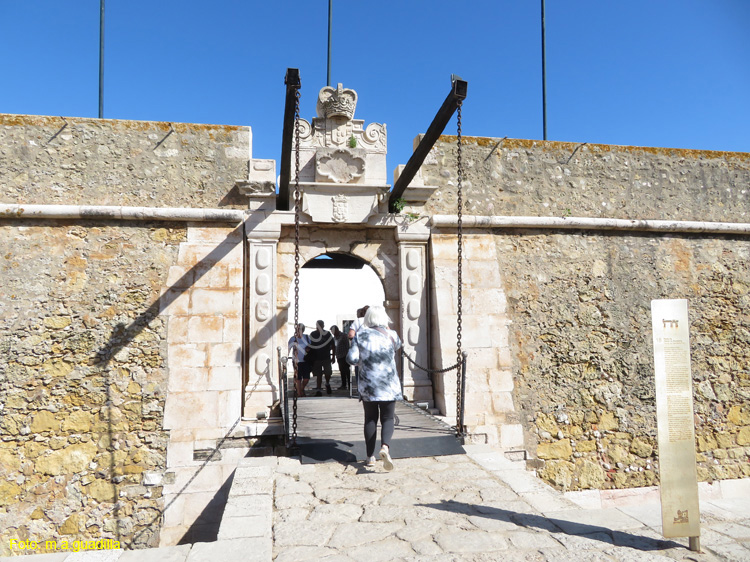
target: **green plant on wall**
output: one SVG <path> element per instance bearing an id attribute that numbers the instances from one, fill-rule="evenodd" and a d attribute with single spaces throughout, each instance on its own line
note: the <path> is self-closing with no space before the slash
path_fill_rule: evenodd
<path id="1" fill-rule="evenodd" d="M 356 148 L 357 144 L 357 142 L 356 138 L 352 135 L 348 141 L 350 149 L 351 148 Z"/>
<path id="2" fill-rule="evenodd" d="M 395 209 L 396 213 L 401 213 L 405 207 L 406 205 L 406 201 L 402 198 L 398 198 L 393 201 L 393 208 Z"/>

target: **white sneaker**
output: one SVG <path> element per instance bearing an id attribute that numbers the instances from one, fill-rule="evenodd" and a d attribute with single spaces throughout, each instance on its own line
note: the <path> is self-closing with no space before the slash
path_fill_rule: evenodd
<path id="1" fill-rule="evenodd" d="M 376 464 L 376 459 L 374 456 L 370 456 L 367 460 L 366 465 L 368 467 L 374 467 Z"/>
<path id="2" fill-rule="evenodd" d="M 389 453 L 389 446 L 382 446 L 379 454 L 381 459 L 384 462 L 383 466 L 386 471 L 392 471 L 394 467 L 392 459 Z"/>

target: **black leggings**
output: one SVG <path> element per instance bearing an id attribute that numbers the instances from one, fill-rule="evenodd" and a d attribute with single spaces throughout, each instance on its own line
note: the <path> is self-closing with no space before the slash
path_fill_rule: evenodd
<path id="1" fill-rule="evenodd" d="M 377 436 L 377 423 L 379 417 L 381 425 L 381 444 L 390 446 L 390 441 L 394 431 L 395 407 L 395 401 L 375 402 L 371 402 L 363 401 L 364 411 L 364 432 L 367 454 L 368 458 L 374 456 Z"/>

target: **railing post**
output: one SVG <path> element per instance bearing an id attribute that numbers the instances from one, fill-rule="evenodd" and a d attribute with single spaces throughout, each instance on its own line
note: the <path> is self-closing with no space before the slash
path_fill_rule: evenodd
<path id="1" fill-rule="evenodd" d="M 460 418 L 459 422 L 460 426 L 458 429 L 458 436 L 460 437 L 462 444 L 465 444 L 465 433 L 464 429 L 465 405 L 466 383 L 466 371 L 468 352 L 462 352 L 461 370 L 460 374 L 461 380 L 460 413 Z"/>
<path id="2" fill-rule="evenodd" d="M 282 418 L 282 422 L 284 429 L 285 446 L 288 446 L 289 442 L 288 419 L 288 408 L 287 367 L 286 362 L 281 354 L 281 346 L 277 346 L 277 352 L 279 364 L 279 407 Z"/>

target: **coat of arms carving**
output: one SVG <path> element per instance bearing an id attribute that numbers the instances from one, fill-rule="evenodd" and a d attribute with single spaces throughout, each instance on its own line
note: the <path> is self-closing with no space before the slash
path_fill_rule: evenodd
<path id="1" fill-rule="evenodd" d="M 340 194 L 332 197 L 333 205 L 332 214 L 332 218 L 333 222 L 346 222 L 348 215 L 348 200 L 346 196 Z"/>

